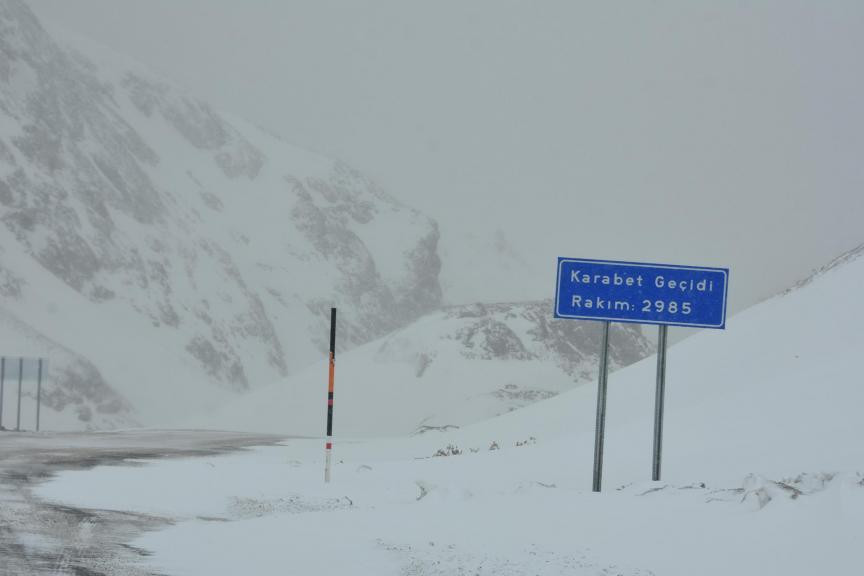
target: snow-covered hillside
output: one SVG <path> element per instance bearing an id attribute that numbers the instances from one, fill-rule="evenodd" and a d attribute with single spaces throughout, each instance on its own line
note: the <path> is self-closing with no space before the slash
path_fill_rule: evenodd
<path id="1" fill-rule="evenodd" d="M 336 379 L 335 430 L 341 436 L 407 434 L 464 426 L 551 397 L 596 378 L 602 326 L 591 322 L 552 319 L 552 301 L 526 303 L 478 304 L 449 308 L 423 317 L 407 327 L 337 357 Z M 324 404 L 327 368 L 324 360 L 287 379 L 255 392 L 191 421 L 197 426 L 218 427 L 228 422 L 233 429 L 318 436 L 322 428 L 320 409 Z M 615 325 L 610 338 L 610 366 L 612 370 L 634 363 L 654 350 L 637 325 Z"/>
<path id="2" fill-rule="evenodd" d="M 137 66 L 86 45 L 87 56 L 56 44 L 21 0 L 0 0 L 0 303 L 2 330 L 14 336 L 18 323 L 93 362 L 108 383 L 129 400 L 147 424 L 165 422 L 213 399 L 275 380 L 318 358 L 325 342 L 329 307 L 340 306 L 345 346 L 365 343 L 409 322 L 440 305 L 438 230 L 434 221 L 395 200 L 361 174 L 339 162 L 299 149 L 239 121 L 231 120 Z M 48 384 L 79 396 L 75 379 L 57 378 Z M 89 408 L 100 414 L 109 403 L 107 397 L 86 397 Z M 32 356 L 50 352 L 35 345 L 14 351 Z M 67 361 L 59 356 L 52 364 L 59 367 Z"/>
<path id="3" fill-rule="evenodd" d="M 128 510 L 174 518 L 172 527 L 140 537 L 133 544 L 154 555 L 141 559 L 155 570 L 171 574 L 297 573 L 442 576 L 446 574 L 686 576 L 856 574 L 864 568 L 862 518 L 864 514 L 864 391 L 860 374 L 861 320 L 864 316 L 864 246 L 798 288 L 734 316 L 723 331 L 705 331 L 672 347 L 669 352 L 663 481 L 650 483 L 655 358 L 647 359 L 611 375 L 603 493 L 591 493 L 595 389 L 586 386 L 475 425 L 456 430 L 383 440 L 337 439 L 334 484 L 322 484 L 322 441 L 296 439 L 241 455 L 67 473 L 40 491 L 42 496 L 87 507 Z"/>

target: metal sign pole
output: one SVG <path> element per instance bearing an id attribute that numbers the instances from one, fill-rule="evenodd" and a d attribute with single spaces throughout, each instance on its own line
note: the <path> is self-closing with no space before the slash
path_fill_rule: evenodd
<path id="1" fill-rule="evenodd" d="M 327 424 L 326 428 L 327 440 L 325 448 L 325 483 L 329 483 L 331 475 L 332 437 L 333 419 L 334 393 L 335 357 L 335 342 L 336 320 L 336 308 L 331 308 L 330 348 L 329 357 L 328 403 L 327 416 Z"/>
<path id="2" fill-rule="evenodd" d="M 23 357 L 19 357 L 18 390 L 17 413 L 16 427 L 16 431 L 20 431 L 21 407 L 22 386 L 23 378 Z"/>
<path id="3" fill-rule="evenodd" d="M 2 357 L 0 360 L 0 430 L 2 430 L 4 394 L 5 394 L 5 378 L 6 358 Z"/>
<path id="4" fill-rule="evenodd" d="M 38 432 L 40 429 L 41 396 L 42 377 L 43 371 L 43 358 L 39 357 L 38 362 L 37 392 L 36 422 L 36 431 Z"/>
<path id="5" fill-rule="evenodd" d="M 595 428 L 595 442 L 593 488 L 593 492 L 601 492 L 603 458 L 603 451 L 605 427 L 608 369 L 608 354 L 610 321 L 604 321 L 599 371 L 596 421 Z"/>
<path id="6" fill-rule="evenodd" d="M 660 325 L 659 329 L 657 351 L 657 364 L 655 410 L 653 456 L 653 460 L 652 481 L 660 481 L 661 471 L 662 443 L 664 410 L 665 384 L 667 336 L 667 325 Z"/>

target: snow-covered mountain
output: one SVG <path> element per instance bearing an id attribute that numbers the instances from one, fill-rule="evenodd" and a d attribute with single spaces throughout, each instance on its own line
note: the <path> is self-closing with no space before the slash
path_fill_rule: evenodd
<path id="1" fill-rule="evenodd" d="M 552 300 L 526 303 L 482 304 L 452 307 L 427 315 L 402 329 L 341 355 L 337 353 L 335 420 L 336 435 L 398 435 L 461 427 L 551 397 L 597 378 L 603 325 L 593 322 L 554 319 Z M 213 427 L 229 420 L 235 429 L 317 436 L 322 431 L 327 368 L 322 361 L 285 380 L 255 392 L 195 421 L 196 426 Z M 652 353 L 653 348 L 635 324 L 615 324 L 610 335 L 610 370 L 627 366 Z"/>
<path id="2" fill-rule="evenodd" d="M 91 360 L 106 379 L 143 411 L 148 421 L 171 414 L 148 404 L 148 398 L 173 396 L 177 405 L 194 402 L 215 383 L 224 391 L 238 391 L 280 378 L 317 357 L 325 343 L 330 305 L 341 308 L 342 338 L 348 346 L 368 342 L 438 307 L 441 299 L 436 222 L 395 200 L 362 175 L 342 163 L 294 147 L 242 122 L 227 119 L 206 105 L 133 65 L 88 48 L 89 57 L 62 47 L 47 34 L 25 4 L 18 0 L 0 0 L 0 307 L 6 315 Z M 96 387 L 84 399 L 98 412 L 104 404 Z M 69 389 L 75 382 L 54 374 L 51 385 Z M 36 346 L 13 352 L 34 355 L 47 352 Z M 17 328 L 3 322 L 13 341 Z"/>
<path id="3" fill-rule="evenodd" d="M 81 426 L 101 426 L 133 416 L 146 425 L 182 425 L 189 410 L 207 411 L 230 402 L 239 394 L 275 382 L 320 359 L 327 346 L 329 308 L 339 307 L 339 350 L 347 350 L 388 334 L 441 307 L 437 223 L 394 199 L 366 177 L 342 163 L 292 146 L 263 130 L 217 112 L 137 64 L 75 38 L 73 50 L 52 39 L 21 0 L 0 0 L 0 355 L 50 356 L 46 397 L 71 399 L 46 406 L 82 415 Z M 503 306 L 438 313 L 423 323 L 444 339 L 463 338 L 460 361 L 480 360 L 484 354 L 509 355 L 517 362 L 535 361 L 556 374 L 550 381 L 502 383 L 500 389 L 470 393 L 497 394 L 497 406 L 469 409 L 457 420 L 469 421 L 561 391 L 586 374 L 584 345 L 593 347 L 592 326 L 547 327 L 548 310 L 529 304 L 512 314 Z M 612 355 L 621 366 L 648 352 L 635 330 Z M 446 367 L 435 344 L 404 365 L 428 362 L 431 376 Z M 527 322 L 540 333 L 519 344 L 507 334 Z M 477 334 L 451 332 L 473 313 L 489 318 L 476 322 Z M 72 425 L 75 419 L 45 415 L 47 428 Z M 567 342 L 535 344 L 563 330 L 574 331 Z M 72 367 L 86 365 L 91 379 L 70 376 Z M 422 338 L 416 329 L 384 343 L 395 348 L 400 337 Z M 233 427 L 232 418 L 219 425 Z"/>

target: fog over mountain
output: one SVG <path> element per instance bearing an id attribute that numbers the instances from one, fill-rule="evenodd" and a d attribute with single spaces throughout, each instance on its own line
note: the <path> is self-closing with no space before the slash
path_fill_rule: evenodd
<path id="1" fill-rule="evenodd" d="M 864 116 L 864 74 L 859 61 L 864 49 L 864 3 L 845 1 L 814 3 L 771 0 L 755 3 L 660 1 L 648 3 L 494 0 L 420 2 L 311 0 L 236 2 L 232 0 L 32 0 L 32 6 L 46 21 L 135 56 L 212 101 L 302 145 L 329 152 L 369 174 L 401 200 L 436 218 L 441 228 L 442 286 L 447 303 L 551 298 L 555 256 L 623 259 L 728 267 L 732 270 L 730 301 L 733 312 L 790 285 L 832 257 L 861 243 L 864 212 Z"/>

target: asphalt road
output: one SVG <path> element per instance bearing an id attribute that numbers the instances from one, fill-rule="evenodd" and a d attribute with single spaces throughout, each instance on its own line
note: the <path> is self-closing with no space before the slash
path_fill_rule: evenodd
<path id="1" fill-rule="evenodd" d="M 42 501 L 33 495 L 33 487 L 61 470 L 85 469 L 100 465 L 122 464 L 126 460 L 213 455 L 277 442 L 283 438 L 228 432 L 196 431 L 130 431 L 126 432 L 57 434 L 0 432 L 0 576 L 59 575 L 92 576 L 135 576 L 154 575 L 140 562 L 146 553 L 128 544 L 142 532 L 170 524 L 170 519 L 123 512 L 72 508 Z"/>

